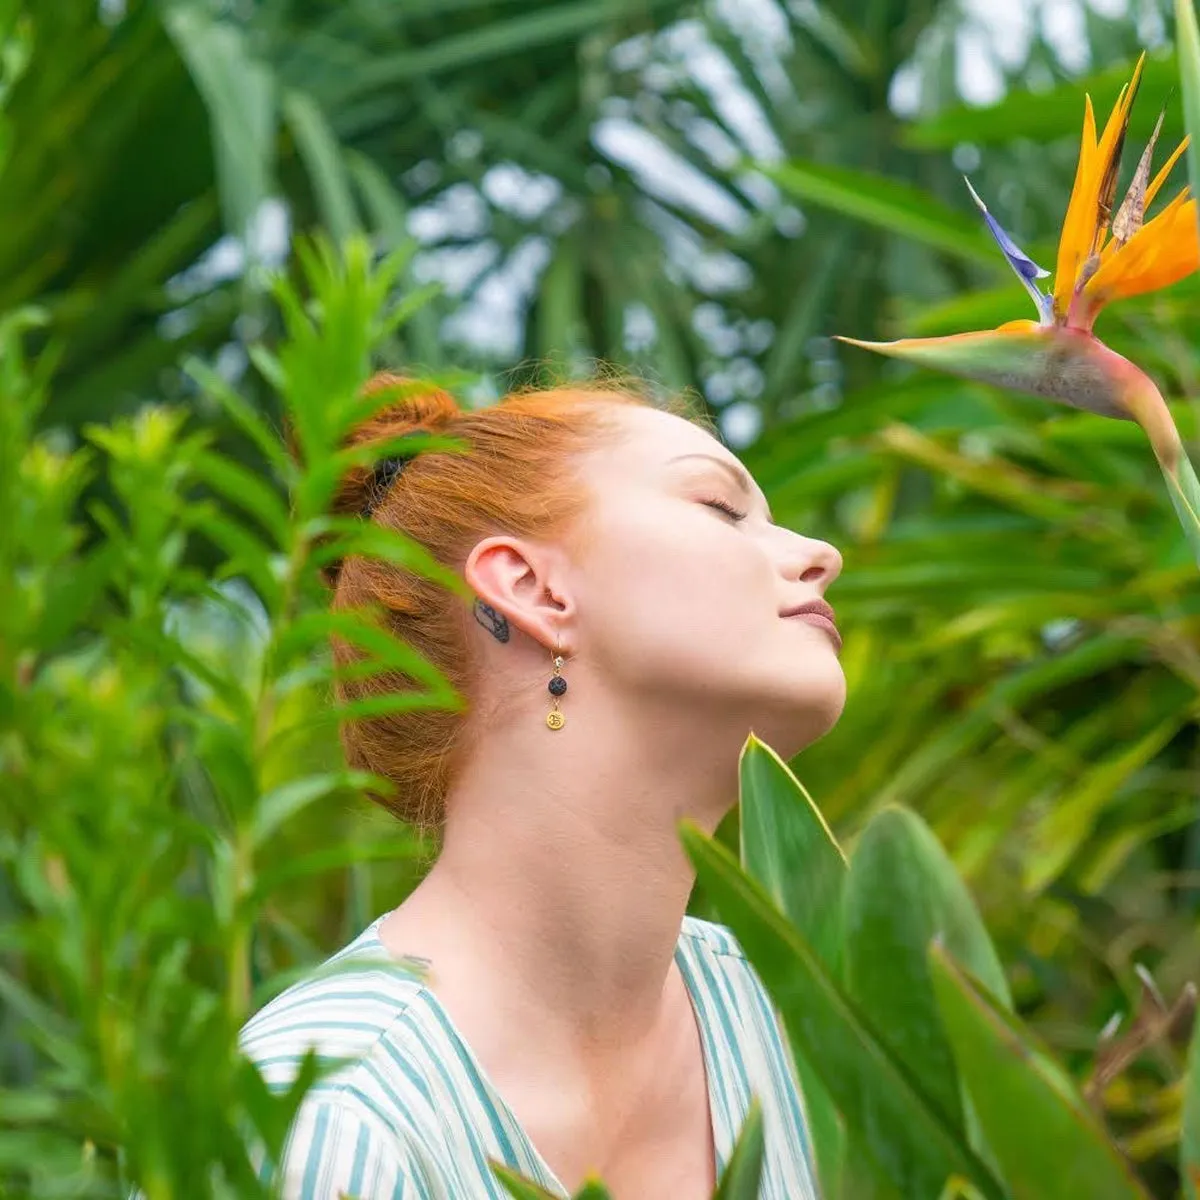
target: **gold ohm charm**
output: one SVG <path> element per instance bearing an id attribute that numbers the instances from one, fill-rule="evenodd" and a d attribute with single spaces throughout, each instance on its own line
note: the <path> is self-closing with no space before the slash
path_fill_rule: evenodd
<path id="1" fill-rule="evenodd" d="M 567 690 L 566 680 L 561 676 L 561 670 L 564 660 L 561 656 L 556 654 L 554 658 L 553 676 L 549 682 L 548 689 L 552 696 L 552 710 L 546 715 L 546 724 L 552 730 L 560 730 L 565 724 L 565 718 L 560 710 L 560 698 Z"/>

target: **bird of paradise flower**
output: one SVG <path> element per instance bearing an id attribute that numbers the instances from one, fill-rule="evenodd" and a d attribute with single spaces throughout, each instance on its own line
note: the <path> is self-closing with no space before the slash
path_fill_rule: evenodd
<path id="1" fill-rule="evenodd" d="M 1144 215 L 1189 143 L 1186 137 L 1151 180 L 1152 155 L 1162 122 L 1161 114 L 1120 206 L 1113 211 L 1122 148 L 1146 57 L 1141 55 L 1130 82 L 1124 86 L 1098 140 L 1090 95 L 1085 101 L 1084 128 L 1074 184 L 1063 225 L 1052 291 L 1043 292 L 1037 281 L 1051 275 L 1028 257 L 993 217 L 967 180 L 967 185 L 999 247 L 1037 306 L 1039 320 L 1012 320 L 993 330 L 879 343 L 844 337 L 840 340 L 884 354 L 973 379 L 1051 399 L 1105 416 L 1136 421 L 1146 433 L 1195 556 L 1200 563 L 1200 486 L 1167 405 L 1155 384 L 1140 368 L 1105 345 L 1091 332 L 1097 315 L 1109 302 L 1165 288 L 1200 268 L 1197 204 L 1186 187 L 1148 222 Z"/>

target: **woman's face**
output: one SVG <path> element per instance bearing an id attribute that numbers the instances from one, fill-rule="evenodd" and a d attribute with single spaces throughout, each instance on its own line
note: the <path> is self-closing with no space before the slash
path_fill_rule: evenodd
<path id="1" fill-rule="evenodd" d="M 838 658 L 838 638 L 817 620 L 785 614 L 801 605 L 820 600 L 841 569 L 841 556 L 833 546 L 773 524 L 764 496 L 737 459 L 708 432 L 680 418 L 653 408 L 618 409 L 625 436 L 618 445 L 586 457 L 581 473 L 595 500 L 586 520 L 586 551 L 576 563 L 573 593 L 578 605 L 577 653 L 582 653 L 641 709 L 692 713 L 708 728 L 726 717 L 741 729 L 753 731 L 786 758 L 828 731 L 840 715 L 845 699 L 845 681 Z"/>

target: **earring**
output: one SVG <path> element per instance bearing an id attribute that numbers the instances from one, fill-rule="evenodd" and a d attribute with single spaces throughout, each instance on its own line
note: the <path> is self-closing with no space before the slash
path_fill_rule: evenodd
<path id="1" fill-rule="evenodd" d="M 564 660 L 556 648 L 553 661 L 553 675 L 548 684 L 548 689 L 553 698 L 553 706 L 551 711 L 547 714 L 546 723 L 551 730 L 559 730 L 565 725 L 565 718 L 560 710 L 559 699 L 567 690 L 567 682 L 561 675 L 561 670 Z"/>

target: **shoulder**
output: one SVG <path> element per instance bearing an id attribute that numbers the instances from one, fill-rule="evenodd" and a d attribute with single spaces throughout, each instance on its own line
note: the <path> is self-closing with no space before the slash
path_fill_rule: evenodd
<path id="1" fill-rule="evenodd" d="M 358 1104 L 339 1095 L 319 1096 L 309 1093 L 293 1117 L 279 1163 L 267 1161 L 259 1151 L 256 1156 L 261 1181 L 270 1183 L 278 1200 L 343 1200 L 347 1197 L 400 1197 L 408 1195 L 408 1185 L 423 1182 L 421 1171 L 416 1170 L 404 1142 L 389 1125 Z"/>
<path id="2" fill-rule="evenodd" d="M 262 1179 L 272 1179 L 283 1200 L 331 1200 L 342 1195 L 389 1196 L 402 1194 L 406 1183 L 422 1177 L 410 1154 L 414 1132 L 422 1126 L 428 1108 L 419 1031 L 409 1012 L 425 988 L 416 970 L 389 957 L 375 933 L 375 923 L 348 945 L 269 1002 L 246 1023 L 239 1036 L 240 1047 L 272 1091 L 281 1092 L 292 1083 L 306 1054 L 314 1052 L 319 1062 L 319 1079 L 306 1093 L 293 1117 L 280 1160 L 269 1161 L 261 1144 L 254 1151 Z"/>
<path id="3" fill-rule="evenodd" d="M 681 929 L 681 940 L 695 952 L 704 956 L 717 956 L 735 960 L 748 965 L 744 952 L 731 930 L 721 924 L 688 915 L 684 917 Z"/>
<path id="4" fill-rule="evenodd" d="M 761 1060 L 763 1056 L 779 1060 L 781 1029 L 775 1008 L 760 979 L 732 931 L 723 925 L 689 916 L 684 919 L 679 941 L 680 965 L 701 1018 L 718 1030 L 728 1052 Z"/>
<path id="5" fill-rule="evenodd" d="M 241 1051 L 255 1064 L 272 1090 L 287 1088 L 307 1053 L 314 1052 L 323 1069 L 322 1091 L 336 1081 L 344 1083 L 348 1074 L 380 1052 L 383 1045 L 403 1034 L 409 1010 L 425 988 L 416 970 L 389 957 L 377 935 L 374 923 L 357 938 L 269 1002 L 246 1023 L 239 1036 Z"/>
<path id="6" fill-rule="evenodd" d="M 684 918 L 679 941 L 682 963 L 694 998 L 713 1005 L 724 1014 L 742 1039 L 774 1039 L 778 1034 L 777 1021 L 772 1003 L 762 983 L 733 932 L 724 925 L 688 915 Z"/>
<path id="7" fill-rule="evenodd" d="M 724 1026 L 727 1036 L 732 1032 L 746 1049 L 755 1049 L 766 1056 L 776 1069 L 788 1058 L 780 1015 L 774 1002 L 732 931 L 723 925 L 689 916 L 684 919 L 680 940 L 680 948 L 694 998 L 721 1011 L 725 1017 Z"/>

